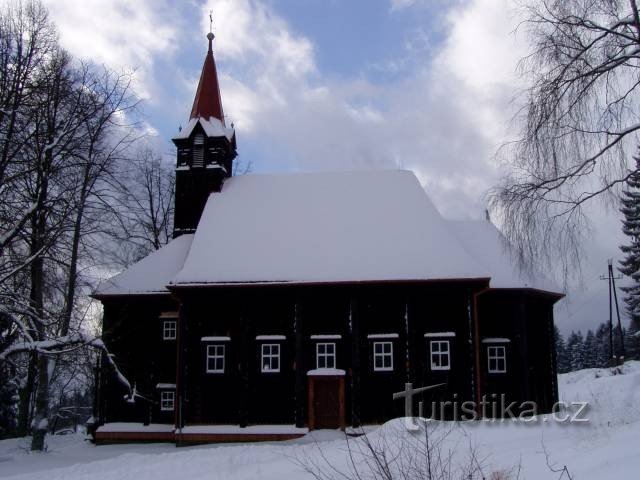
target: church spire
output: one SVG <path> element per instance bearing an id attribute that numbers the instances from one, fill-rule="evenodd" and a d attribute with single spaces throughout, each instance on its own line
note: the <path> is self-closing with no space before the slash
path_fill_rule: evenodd
<path id="1" fill-rule="evenodd" d="M 211 192 L 220 192 L 226 179 L 233 174 L 233 162 L 237 155 L 235 130 L 232 123 L 229 129 L 225 125 L 218 80 L 212 48 L 213 34 L 210 30 L 207 36 L 209 45 L 188 124 L 172 140 L 176 146 L 177 155 L 174 212 L 174 238 L 182 234 L 195 232 L 206 203 Z"/>
<path id="2" fill-rule="evenodd" d="M 192 108 L 190 118 L 202 118 L 207 119 L 214 117 L 221 121 L 225 125 L 221 99 L 218 78 L 212 47 L 212 42 L 214 38 L 214 34 L 210 31 L 207 35 L 208 43 L 208 49 Z"/>

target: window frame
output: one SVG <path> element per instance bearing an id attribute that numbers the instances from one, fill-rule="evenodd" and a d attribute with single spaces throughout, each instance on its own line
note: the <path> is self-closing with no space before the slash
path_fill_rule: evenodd
<path id="1" fill-rule="evenodd" d="M 175 390 L 162 390 L 160 393 L 160 411 L 175 411 Z M 169 402 L 171 406 L 170 408 L 164 405 Z M 165 398 L 165 396 L 169 397 L 171 398 Z"/>
<path id="2" fill-rule="evenodd" d="M 506 351 L 506 347 L 503 345 L 487 345 L 487 368 L 488 373 L 507 373 Z M 503 363 L 503 368 L 501 369 L 498 368 L 501 360 Z M 492 361 L 495 361 L 495 367 L 497 368 L 492 368 Z M 501 354 L 496 353 L 501 351 Z"/>
<path id="3" fill-rule="evenodd" d="M 281 369 L 281 347 L 280 343 L 260 343 L 260 369 L 261 373 L 280 373 Z M 269 359 L 269 369 L 265 369 L 265 359 Z M 274 359 L 277 361 L 277 369 L 272 368 Z M 265 351 L 268 349 L 268 353 Z M 273 351 L 276 350 L 276 353 Z"/>
<path id="4" fill-rule="evenodd" d="M 206 373 L 217 374 L 224 374 L 226 365 L 226 345 L 223 343 L 210 343 L 206 345 Z M 222 368 L 217 368 L 217 359 L 221 359 L 222 363 Z M 212 370 L 210 367 L 210 360 L 214 360 L 214 367 Z M 221 353 L 217 350 L 221 347 Z M 209 350 L 214 349 L 213 353 Z"/>
<path id="5" fill-rule="evenodd" d="M 316 345 L 316 369 L 325 368 L 329 368 L 333 369 L 337 368 L 337 346 L 335 342 L 317 342 Z M 328 359 L 332 359 L 333 366 L 327 366 Z M 332 352 L 328 354 L 327 349 L 328 345 L 332 347 Z M 322 359 L 324 360 L 325 366 L 320 366 L 320 361 Z M 324 347 L 324 352 L 320 353 L 320 346 Z"/>
<path id="6" fill-rule="evenodd" d="M 392 341 L 374 341 L 372 346 L 373 352 L 373 372 L 394 372 L 394 367 L 393 350 L 394 350 Z M 381 365 L 379 368 L 376 363 L 377 358 L 381 358 Z M 387 358 L 391 361 L 389 366 L 385 366 L 385 358 Z M 381 345 L 381 352 L 376 352 L 376 345 Z M 389 352 L 385 352 L 385 346 L 390 346 Z"/>
<path id="7" fill-rule="evenodd" d="M 163 340 L 169 341 L 177 339 L 177 320 L 163 320 Z M 172 331 L 172 336 L 171 334 Z"/>
<path id="8" fill-rule="evenodd" d="M 447 371 L 451 370 L 451 344 L 449 340 L 436 339 L 429 341 L 430 365 L 432 371 Z M 440 359 L 440 365 L 436 365 L 434 361 L 436 357 Z M 446 366 L 442 366 L 442 358 L 446 358 Z M 441 350 L 441 346 L 446 343 L 446 351 Z M 436 352 L 434 349 L 434 345 L 438 345 L 438 349 Z"/>

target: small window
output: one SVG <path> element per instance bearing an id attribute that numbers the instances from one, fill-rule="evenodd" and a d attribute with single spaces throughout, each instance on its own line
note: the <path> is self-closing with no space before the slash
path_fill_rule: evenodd
<path id="1" fill-rule="evenodd" d="M 444 341 L 438 340 L 440 341 L 430 341 L 431 370 L 450 370 L 450 343 L 448 340 Z"/>
<path id="2" fill-rule="evenodd" d="M 225 365 L 225 346 L 218 344 L 213 344 L 211 345 L 207 345 L 207 349 L 206 368 L 207 373 L 224 373 Z"/>
<path id="3" fill-rule="evenodd" d="M 264 373 L 271 373 L 280 372 L 280 344 L 262 344 L 261 347 L 261 371 Z"/>
<path id="4" fill-rule="evenodd" d="M 488 360 L 488 369 L 489 373 L 506 373 L 506 350 L 504 346 L 487 346 Z"/>
<path id="5" fill-rule="evenodd" d="M 162 411 L 173 411 L 175 403 L 175 391 L 161 391 L 161 398 L 160 405 Z"/>
<path id="6" fill-rule="evenodd" d="M 373 346 L 374 348 L 374 371 L 393 371 L 393 342 L 374 342 Z"/>
<path id="7" fill-rule="evenodd" d="M 336 343 L 316 343 L 316 368 L 336 368 Z"/>
<path id="8" fill-rule="evenodd" d="M 163 322 L 163 340 L 175 340 L 176 338 L 177 326 L 177 322 L 174 320 L 167 320 Z"/>

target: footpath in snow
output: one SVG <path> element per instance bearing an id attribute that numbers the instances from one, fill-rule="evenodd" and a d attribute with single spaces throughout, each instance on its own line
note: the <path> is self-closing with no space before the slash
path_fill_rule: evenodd
<path id="1" fill-rule="evenodd" d="M 567 466 L 575 480 L 611 478 L 635 480 L 640 476 L 640 362 L 629 362 L 622 367 L 622 373 L 615 375 L 608 369 L 588 369 L 559 376 L 560 396 L 564 402 L 588 401 L 587 422 L 578 424 L 558 423 L 550 420 L 464 423 L 431 422 L 434 432 L 447 431 L 441 447 L 445 453 L 455 449 L 455 458 L 467 456 L 473 449 L 487 479 L 495 472 L 520 470 L 520 479 L 556 479 L 560 476 L 549 471 L 547 461 L 557 467 Z M 27 451 L 28 439 L 15 439 L 0 441 L 0 478 L 29 480 L 42 479 L 140 480 L 189 479 L 309 479 L 314 478 L 302 468 L 301 463 L 314 464 L 328 468 L 327 460 L 334 468 L 346 473 L 350 470 L 348 447 L 357 452 L 364 447 L 361 439 L 347 442 L 340 431 L 316 431 L 298 440 L 266 444 L 213 445 L 179 448 L 168 444 L 143 444 L 95 446 L 78 436 L 49 437 L 49 451 L 43 454 L 34 454 Z M 406 431 L 402 419 L 397 419 L 368 434 L 374 445 L 385 445 L 392 450 L 400 446 L 406 452 L 414 437 Z"/>

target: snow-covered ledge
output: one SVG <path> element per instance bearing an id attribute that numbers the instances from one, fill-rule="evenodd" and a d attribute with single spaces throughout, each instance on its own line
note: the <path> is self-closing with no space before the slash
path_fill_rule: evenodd
<path id="1" fill-rule="evenodd" d="M 511 343 L 511 340 L 507 338 L 500 338 L 497 337 L 493 338 L 486 338 L 482 339 L 482 343 Z"/>
<path id="2" fill-rule="evenodd" d="M 107 423 L 101 426 L 97 430 L 97 432 L 116 432 L 120 433 L 127 432 L 159 432 L 168 433 L 174 431 L 174 425 L 170 424 L 154 424 L 144 425 L 141 423 L 116 422 L 112 423 Z"/>
<path id="3" fill-rule="evenodd" d="M 299 428 L 294 425 L 255 425 L 243 427 L 236 425 L 195 425 L 191 426 L 186 426 L 176 432 L 184 434 L 261 434 L 267 435 L 280 434 L 304 434 L 308 433 L 308 428 Z"/>
<path id="4" fill-rule="evenodd" d="M 345 370 L 333 368 L 320 368 L 316 369 L 310 370 L 307 373 L 308 376 L 343 376 L 346 374 Z"/>
<path id="5" fill-rule="evenodd" d="M 424 334 L 425 339 L 426 338 L 441 337 L 456 337 L 455 332 L 429 332 Z"/>
<path id="6" fill-rule="evenodd" d="M 258 335 L 257 337 L 256 335 L 256 340 L 261 341 L 275 341 L 286 340 L 286 336 L 284 335 Z"/>
<path id="7" fill-rule="evenodd" d="M 376 334 L 368 334 L 367 337 L 369 339 L 395 339 L 399 338 L 399 334 L 397 333 L 380 333 Z"/>

